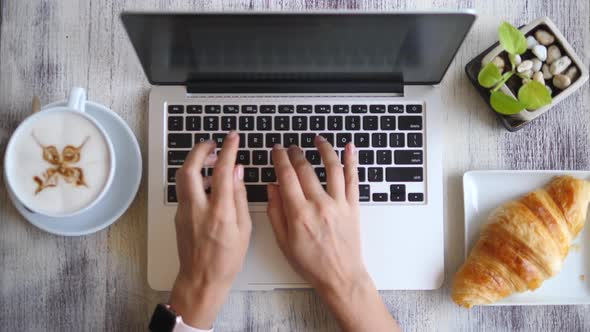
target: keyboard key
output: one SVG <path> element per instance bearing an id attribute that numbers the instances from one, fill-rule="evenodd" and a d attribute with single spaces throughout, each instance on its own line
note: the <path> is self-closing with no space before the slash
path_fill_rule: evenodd
<path id="1" fill-rule="evenodd" d="M 358 161 L 360 165 L 373 165 L 374 163 L 374 151 L 370 150 L 359 150 L 358 153 Z"/>
<path id="2" fill-rule="evenodd" d="M 371 146 L 374 147 L 386 147 L 387 145 L 387 134 L 383 133 L 373 133 L 372 136 L 372 141 Z"/>
<path id="3" fill-rule="evenodd" d="M 238 121 L 239 123 L 239 130 L 244 131 L 250 131 L 254 130 L 254 116 L 241 116 Z"/>
<path id="4" fill-rule="evenodd" d="M 385 193 L 373 193 L 372 197 L 374 202 L 384 202 L 388 201 L 388 195 Z"/>
<path id="5" fill-rule="evenodd" d="M 408 196 L 408 201 L 415 202 L 419 202 L 424 201 L 424 194 L 422 193 L 409 193 Z"/>
<path id="6" fill-rule="evenodd" d="M 168 152 L 168 165 L 173 166 L 182 166 L 189 152 L 189 150 L 171 150 L 169 151 Z"/>
<path id="7" fill-rule="evenodd" d="M 320 133 L 319 135 L 323 137 L 333 146 L 335 146 L 334 135 L 333 133 Z"/>
<path id="8" fill-rule="evenodd" d="M 196 133 L 195 136 L 194 143 L 197 144 L 204 142 L 210 139 L 210 134 L 206 133 Z"/>
<path id="9" fill-rule="evenodd" d="M 244 170 L 244 182 L 250 182 L 250 183 L 259 181 L 259 169 L 257 168 L 245 167 Z"/>
<path id="10" fill-rule="evenodd" d="M 345 118 L 345 129 L 350 131 L 352 130 L 357 131 L 355 130 L 360 130 L 361 124 L 361 117 L 359 116 L 348 116 L 346 117 Z"/>
<path id="11" fill-rule="evenodd" d="M 184 106 L 182 105 L 168 105 L 168 113 L 171 114 L 180 114 L 184 113 Z"/>
<path id="12" fill-rule="evenodd" d="M 422 116 L 399 116 L 398 119 L 398 124 L 399 130 L 422 130 Z"/>
<path id="13" fill-rule="evenodd" d="M 301 136 L 301 147 L 306 148 L 314 147 L 314 142 L 316 135 L 311 133 L 303 133 Z"/>
<path id="14" fill-rule="evenodd" d="M 326 182 L 327 174 L 326 176 L 326 171 L 324 167 L 316 167 L 318 168 L 314 168 L 314 170 L 320 182 Z"/>
<path id="15" fill-rule="evenodd" d="M 252 134 L 248 134 L 248 147 L 251 148 L 262 148 L 263 146 L 263 134 L 257 133 L 250 133 Z"/>
<path id="16" fill-rule="evenodd" d="M 358 174 L 359 182 L 365 182 L 366 180 L 366 169 L 362 167 L 358 167 Z"/>
<path id="17" fill-rule="evenodd" d="M 312 106 L 310 105 L 297 105 L 296 110 L 297 113 L 303 114 L 307 114 L 312 113 Z"/>
<path id="18" fill-rule="evenodd" d="M 404 106 L 402 105 L 392 104 L 394 105 L 388 105 L 388 113 L 404 113 Z"/>
<path id="19" fill-rule="evenodd" d="M 187 116 L 185 120 L 186 124 L 186 130 L 191 131 L 200 131 L 201 129 L 201 117 L 197 116 Z"/>
<path id="20" fill-rule="evenodd" d="M 241 112 L 244 114 L 253 114 L 257 113 L 258 109 L 258 106 L 256 105 L 242 105 L 241 108 Z"/>
<path id="21" fill-rule="evenodd" d="M 363 119 L 363 130 L 378 130 L 378 117 L 376 116 L 364 116 Z"/>
<path id="22" fill-rule="evenodd" d="M 306 151 L 305 152 L 305 156 L 308 161 L 313 165 L 320 165 L 321 163 L 321 156 L 318 150 L 308 150 Z"/>
<path id="23" fill-rule="evenodd" d="M 221 113 L 221 106 L 219 105 L 206 105 L 205 108 L 205 113 L 208 114 L 217 114 Z"/>
<path id="24" fill-rule="evenodd" d="M 223 133 L 216 133 L 212 135 L 213 142 L 214 140 L 216 143 L 217 148 L 221 148 L 223 144 L 224 137 L 227 135 Z"/>
<path id="25" fill-rule="evenodd" d="M 423 163 L 423 150 L 395 150 L 394 156 L 395 164 L 406 165 L 419 165 Z"/>
<path id="26" fill-rule="evenodd" d="M 368 108 L 367 105 L 352 105 L 351 109 L 352 113 L 366 113 L 368 112 Z"/>
<path id="27" fill-rule="evenodd" d="M 405 145 L 404 134 L 402 133 L 390 133 L 390 147 L 398 147 L 396 148 L 404 147 Z"/>
<path id="28" fill-rule="evenodd" d="M 204 121 L 203 126 L 204 130 L 209 131 L 215 131 L 219 130 L 219 117 L 213 116 L 206 116 L 205 118 L 204 116 Z"/>
<path id="29" fill-rule="evenodd" d="M 275 172 L 274 168 L 270 167 L 266 167 L 261 169 L 261 181 L 263 182 L 270 183 L 275 182 L 277 181 Z"/>
<path id="30" fill-rule="evenodd" d="M 400 193 L 405 195 L 406 191 L 406 186 L 402 184 L 394 184 L 390 185 L 390 193 Z"/>
<path id="31" fill-rule="evenodd" d="M 237 105 L 224 105 L 223 108 L 223 113 L 230 114 L 235 114 L 239 113 L 239 106 Z"/>
<path id="32" fill-rule="evenodd" d="M 245 148 L 246 146 L 246 134 L 242 133 L 239 133 L 239 148 Z"/>
<path id="33" fill-rule="evenodd" d="M 292 124 L 291 129 L 295 131 L 305 131 L 307 130 L 308 122 L 308 117 L 302 116 L 294 116 L 292 119 Z"/>
<path id="34" fill-rule="evenodd" d="M 362 202 L 366 202 L 370 201 L 370 185 L 365 185 L 361 184 L 360 186 L 359 184 L 359 201 Z"/>
<path id="35" fill-rule="evenodd" d="M 423 167 L 387 167 L 386 170 L 386 182 L 423 182 Z"/>
<path id="36" fill-rule="evenodd" d="M 413 104 L 411 105 L 407 105 L 407 113 L 422 113 L 422 105 L 417 104 Z"/>
<path id="37" fill-rule="evenodd" d="M 260 113 L 267 114 L 277 113 L 276 112 L 276 106 L 274 105 L 260 105 Z"/>
<path id="38" fill-rule="evenodd" d="M 177 134 L 168 134 L 168 147 L 171 148 L 191 148 L 193 144 L 192 139 L 192 135 L 188 133 L 179 133 Z"/>
<path id="39" fill-rule="evenodd" d="M 330 113 L 331 108 L 330 105 L 315 105 L 314 109 L 315 111 L 315 113 Z"/>
<path id="40" fill-rule="evenodd" d="M 349 111 L 349 106 L 347 105 L 334 105 L 333 108 L 333 113 L 340 113 L 340 114 L 344 113 L 348 113 Z"/>
<path id="41" fill-rule="evenodd" d="M 283 138 L 285 147 L 288 147 L 292 145 L 299 145 L 298 134 L 294 133 L 287 133 L 289 134 L 284 134 Z"/>
<path id="42" fill-rule="evenodd" d="M 392 154 L 391 150 L 378 150 L 376 154 L 376 156 L 377 164 L 382 165 L 391 165 L 392 163 Z"/>
<path id="43" fill-rule="evenodd" d="M 267 133 L 266 136 L 266 142 L 265 146 L 268 148 L 271 148 L 275 146 L 273 145 L 280 144 L 281 144 L 281 134 L 271 133 Z"/>
<path id="44" fill-rule="evenodd" d="M 183 130 L 183 117 L 181 116 L 169 116 L 168 119 L 168 130 L 171 131 L 179 131 Z"/>
<path id="45" fill-rule="evenodd" d="M 321 116 L 311 116 L 310 119 L 310 129 L 313 130 L 317 131 L 321 130 L 325 130 L 325 117 Z"/>
<path id="46" fill-rule="evenodd" d="M 343 117 L 339 116 L 328 116 L 327 120 L 327 124 L 328 130 L 342 130 L 343 128 Z"/>
<path id="47" fill-rule="evenodd" d="M 381 130 L 388 131 L 396 130 L 395 129 L 395 116 L 381 116 L 380 122 L 381 128 Z"/>
<path id="48" fill-rule="evenodd" d="M 270 116 L 258 116 L 256 119 L 257 126 L 256 124 L 256 126 L 257 130 L 262 131 L 267 131 L 272 130 L 272 117 Z"/>
<path id="49" fill-rule="evenodd" d="M 422 147 L 423 145 L 423 137 L 421 133 L 409 133 L 407 134 L 408 138 L 408 147 Z"/>
<path id="50" fill-rule="evenodd" d="M 352 134 L 348 133 L 338 133 L 336 136 L 336 143 L 337 147 L 345 147 L 346 145 L 347 144 L 352 141 Z"/>
<path id="51" fill-rule="evenodd" d="M 290 130 L 290 117 L 288 116 L 277 116 L 275 117 L 274 118 L 274 126 L 275 130 L 280 131 L 286 131 Z"/>
<path id="52" fill-rule="evenodd" d="M 187 108 L 187 113 L 190 114 L 201 114 L 203 110 L 202 105 L 188 105 Z"/>
<path id="53" fill-rule="evenodd" d="M 369 109 L 370 113 L 385 113 L 386 111 L 385 105 L 370 105 Z"/>
<path id="54" fill-rule="evenodd" d="M 370 182 L 382 182 L 383 180 L 383 168 L 378 167 L 369 167 L 367 174 L 369 183 Z"/>
<path id="55" fill-rule="evenodd" d="M 170 183 L 175 183 L 175 177 L 176 173 L 179 168 L 180 167 L 169 167 L 167 170 L 167 182 Z"/>
<path id="56" fill-rule="evenodd" d="M 212 177 L 210 176 L 214 176 L 213 175 L 214 168 L 207 168 L 207 176 Z"/>
<path id="57" fill-rule="evenodd" d="M 178 201 L 177 199 L 175 185 L 168 185 L 167 190 L 167 201 L 170 203 L 177 203 Z"/>
<path id="58" fill-rule="evenodd" d="M 294 112 L 294 106 L 292 105 L 279 105 L 278 109 L 278 113 L 285 114 L 295 113 Z"/>
<path id="59" fill-rule="evenodd" d="M 257 202 L 266 202 L 268 201 L 267 192 L 267 186 L 265 185 L 246 185 L 247 197 L 248 202 L 252 203 Z"/>
<path id="60" fill-rule="evenodd" d="M 236 130 L 237 128 L 237 117 L 235 116 L 223 116 L 221 119 L 221 126 L 222 130 L 230 131 L 231 130 Z"/>
<path id="61" fill-rule="evenodd" d="M 250 151 L 246 150 L 239 150 L 237 154 L 236 163 L 244 165 L 250 165 Z"/>
<path id="62" fill-rule="evenodd" d="M 355 134 L 354 135 L 354 143 L 356 147 L 369 147 L 369 134 L 367 133 L 357 133 Z"/>
<path id="63" fill-rule="evenodd" d="M 253 151 L 252 152 L 252 164 L 255 165 L 268 165 L 268 152 L 265 150 L 255 150 Z"/>

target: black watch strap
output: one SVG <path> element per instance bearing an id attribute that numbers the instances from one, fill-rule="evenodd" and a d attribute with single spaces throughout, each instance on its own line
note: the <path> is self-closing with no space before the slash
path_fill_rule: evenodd
<path id="1" fill-rule="evenodd" d="M 177 314 L 167 306 L 163 304 L 158 304 L 155 309 L 150 322 L 149 327 L 149 331 L 154 332 L 172 332 L 176 324 L 177 320 Z"/>

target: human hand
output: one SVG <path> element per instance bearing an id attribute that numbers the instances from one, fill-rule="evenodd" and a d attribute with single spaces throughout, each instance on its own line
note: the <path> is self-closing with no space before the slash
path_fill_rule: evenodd
<path id="1" fill-rule="evenodd" d="M 212 325 L 216 315 L 224 301 L 236 276 L 241 269 L 248 247 L 252 225 L 249 213 L 245 186 L 243 180 L 243 165 L 235 165 L 239 141 L 239 137 L 236 132 L 231 132 L 225 137 L 223 146 L 217 158 L 213 153 L 216 143 L 209 141 L 196 145 L 187 157 L 185 162 L 176 175 L 178 206 L 175 220 L 180 269 L 173 288 L 170 301 L 171 307 L 182 316 L 184 321 L 195 327 L 208 328 Z M 211 192 L 208 196 L 204 190 L 210 179 L 201 177 L 201 169 L 205 166 L 214 166 L 214 171 L 211 180 Z"/>

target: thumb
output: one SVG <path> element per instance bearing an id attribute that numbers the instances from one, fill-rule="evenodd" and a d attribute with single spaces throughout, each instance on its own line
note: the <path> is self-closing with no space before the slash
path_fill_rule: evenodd
<path id="1" fill-rule="evenodd" d="M 244 170 L 243 165 L 239 164 L 234 167 L 234 201 L 237 214 L 237 218 L 238 228 L 246 227 L 250 230 L 252 225 L 251 218 L 249 213 L 246 188 L 243 180 L 244 174 Z"/>
<path id="2" fill-rule="evenodd" d="M 283 208 L 282 199 L 280 192 L 277 185 L 273 184 L 269 184 L 267 188 L 268 196 L 267 214 L 270 220 L 272 227 L 274 233 L 278 244 L 283 253 L 286 254 L 285 250 L 287 243 L 287 226 L 286 219 Z"/>

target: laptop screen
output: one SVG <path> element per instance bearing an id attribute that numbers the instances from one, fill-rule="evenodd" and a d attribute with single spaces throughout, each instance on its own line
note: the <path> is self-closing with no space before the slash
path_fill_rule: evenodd
<path id="1" fill-rule="evenodd" d="M 343 77 L 349 79 L 391 76 L 403 79 L 404 84 L 436 84 L 440 82 L 475 19 L 475 15 L 466 13 L 356 13 L 278 14 L 157 14 L 123 13 L 122 20 L 146 74 L 151 84 L 186 84 L 191 81 L 235 79 L 337 79 Z"/>

